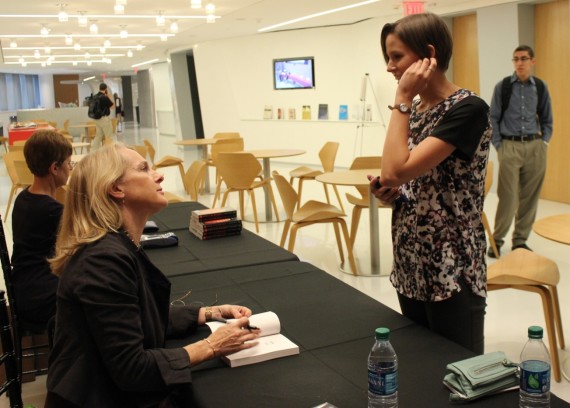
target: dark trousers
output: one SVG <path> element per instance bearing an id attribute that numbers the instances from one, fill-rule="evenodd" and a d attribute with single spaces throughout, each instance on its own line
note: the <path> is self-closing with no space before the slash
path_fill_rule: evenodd
<path id="1" fill-rule="evenodd" d="M 410 299 L 398 293 L 398 297 L 401 309 L 403 315 L 439 334 L 479 354 L 484 354 L 484 319 L 486 303 L 486 299 L 473 294 L 464 284 L 460 284 L 462 290 L 448 299 L 435 302 L 427 302 Z"/>

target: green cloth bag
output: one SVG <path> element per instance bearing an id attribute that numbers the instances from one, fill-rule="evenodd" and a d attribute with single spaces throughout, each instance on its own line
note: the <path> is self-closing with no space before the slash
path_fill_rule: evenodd
<path id="1" fill-rule="evenodd" d="M 450 401 L 458 403 L 471 401 L 485 396 L 493 394 L 512 388 L 518 388 L 519 384 L 519 373 L 518 364 L 512 362 L 508 360 L 504 352 L 500 351 L 478 356 L 446 365 L 447 372 L 443 380 L 443 384 L 451 390 L 450 397 Z"/>

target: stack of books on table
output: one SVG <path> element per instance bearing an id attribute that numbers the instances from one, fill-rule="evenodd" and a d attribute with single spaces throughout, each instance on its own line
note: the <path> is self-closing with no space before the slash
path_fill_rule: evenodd
<path id="1" fill-rule="evenodd" d="M 199 210 L 192 211 L 191 215 L 189 228 L 190 232 L 202 240 L 210 239 L 228 236 L 239 235 L 242 229 L 242 221 L 237 218 L 237 211 L 229 207 Z"/>

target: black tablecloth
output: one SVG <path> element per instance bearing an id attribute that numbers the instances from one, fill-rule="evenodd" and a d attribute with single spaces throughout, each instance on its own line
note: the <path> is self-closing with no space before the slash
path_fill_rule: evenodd
<path id="1" fill-rule="evenodd" d="M 189 232 L 188 225 L 191 210 L 206 208 L 199 203 L 193 202 L 170 204 L 152 218 L 159 227 L 159 232 L 173 232 L 178 236 L 179 242 L 177 247 L 146 250 L 147 254 L 154 264 L 162 270 L 165 275 L 170 277 L 180 275 L 246 266 L 298 260 L 296 255 L 268 241 L 245 229 L 238 235 L 202 241 Z"/>

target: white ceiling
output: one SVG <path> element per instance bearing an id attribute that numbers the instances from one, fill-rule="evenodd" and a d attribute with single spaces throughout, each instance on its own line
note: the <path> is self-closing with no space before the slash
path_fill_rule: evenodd
<path id="1" fill-rule="evenodd" d="M 114 0 L 22 0 L 18 1 L 2 0 L 0 6 L 0 40 L 2 48 L 3 63 L 0 58 L 0 72 L 52 73 L 76 73 L 83 77 L 93 74 L 130 74 L 135 72 L 131 65 L 157 58 L 164 61 L 171 52 L 189 50 L 196 44 L 211 40 L 238 36 L 259 35 L 258 29 L 289 20 L 359 2 L 363 0 L 212 0 L 216 7 L 215 15 L 219 17 L 214 24 L 207 24 L 204 19 L 177 19 L 180 32 L 163 43 L 158 37 L 116 39 L 122 25 L 132 35 L 147 33 L 156 34 L 169 33 L 170 16 L 190 15 L 195 16 L 205 16 L 204 8 L 197 10 L 190 9 L 190 0 L 129 0 L 125 8 L 125 14 L 116 18 L 90 17 L 97 15 L 113 15 Z M 94 19 L 99 28 L 98 38 L 79 38 L 81 46 L 101 47 L 105 39 L 109 39 L 113 46 L 131 46 L 134 54 L 132 58 L 126 57 L 127 49 L 107 49 L 106 54 L 122 54 L 111 58 L 112 64 L 94 62 L 90 67 L 83 62 L 77 65 L 53 63 L 49 66 L 41 67 L 38 62 L 47 59 L 44 48 L 49 46 L 56 61 L 60 59 L 85 61 L 85 47 L 79 51 L 73 49 L 57 50 L 52 47 L 65 46 L 63 37 L 54 38 L 50 36 L 70 34 L 74 35 L 89 34 L 89 28 L 79 28 L 76 17 L 84 10 L 90 24 Z M 283 30 L 355 23 L 373 17 L 392 17 L 396 19 L 402 16 L 401 0 L 381 0 L 367 5 L 307 20 L 279 28 Z M 533 3 L 537 1 L 495 0 L 429 0 L 425 2 L 425 10 L 442 15 L 452 15 L 470 12 L 476 8 L 505 3 Z M 59 4 L 68 4 L 65 8 L 70 17 L 68 22 L 63 23 L 58 21 Z M 39 34 L 43 23 L 50 31 L 49 37 L 25 38 L 21 35 Z M 166 18 L 166 27 L 158 28 L 154 19 L 160 10 Z M 101 56 L 99 49 L 88 49 L 92 60 L 99 60 Z M 5 64 L 17 61 L 22 55 L 29 62 L 27 66 Z M 33 49 L 22 50 L 10 48 L 10 39 L 15 39 L 19 47 L 33 47 Z M 7 17 L 18 14 L 35 15 L 40 17 Z M 149 16 L 144 19 L 127 18 L 128 15 Z M 41 57 L 37 59 L 33 57 L 35 49 L 39 50 Z M 144 46 L 143 51 L 134 50 L 138 43 Z"/>

